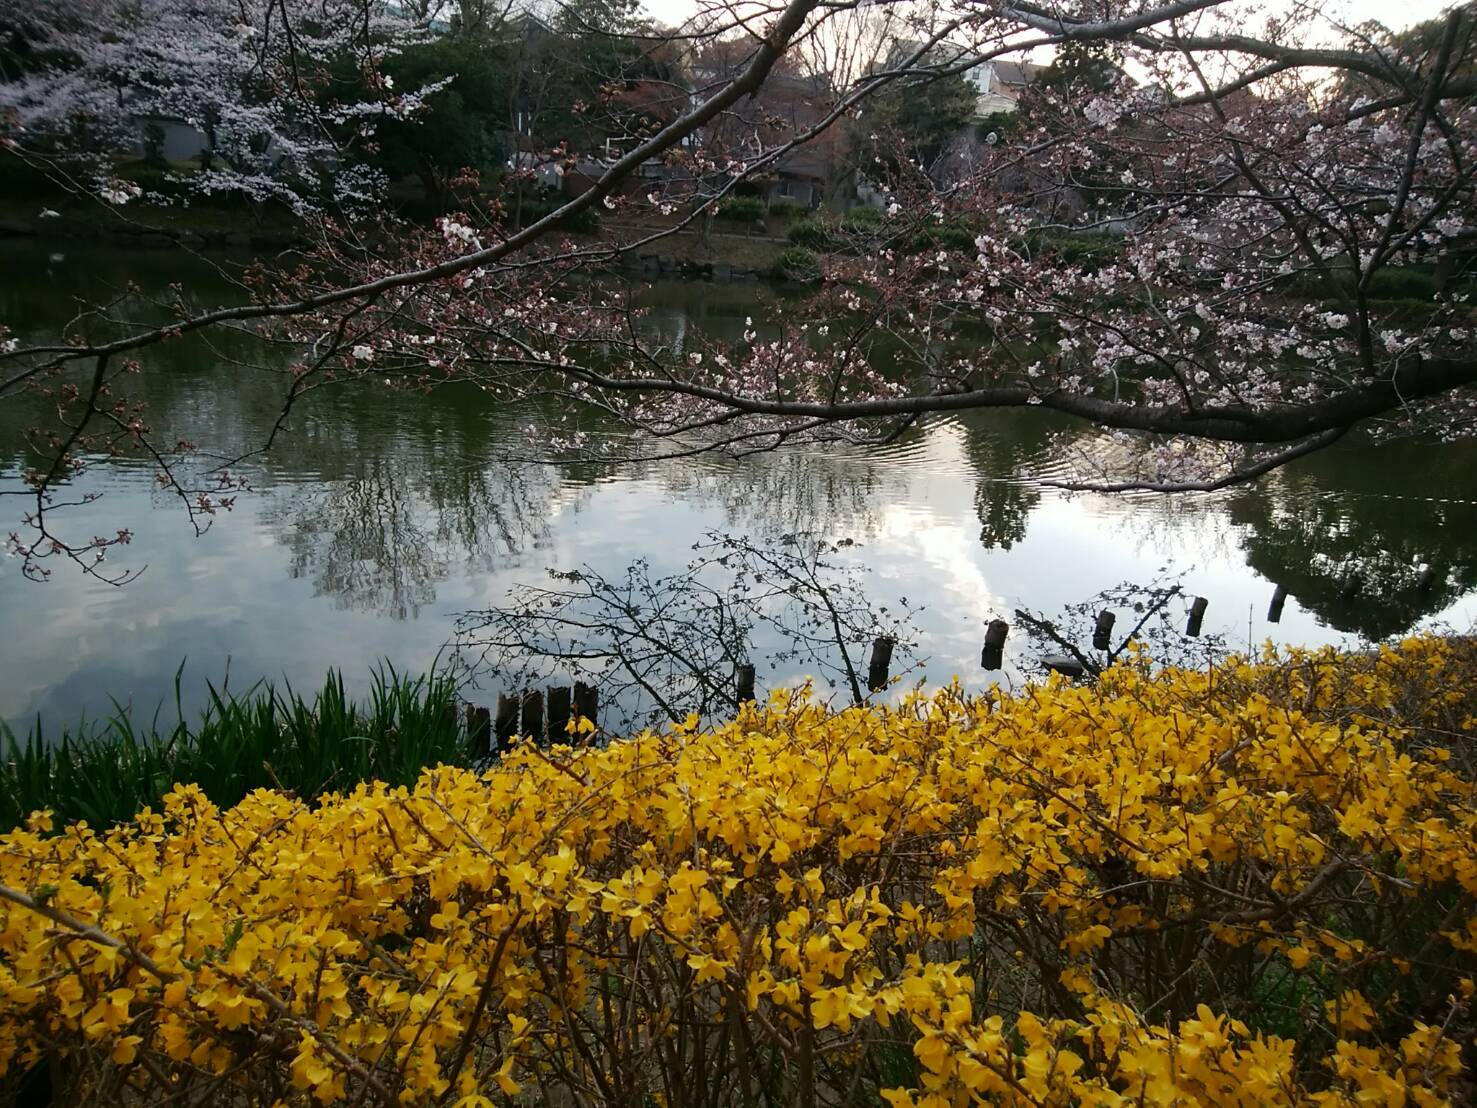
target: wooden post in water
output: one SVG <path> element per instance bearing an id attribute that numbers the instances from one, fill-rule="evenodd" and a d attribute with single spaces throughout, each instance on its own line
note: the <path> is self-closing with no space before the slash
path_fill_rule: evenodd
<path id="1" fill-rule="evenodd" d="M 876 638 L 873 644 L 869 660 L 868 677 L 868 687 L 871 692 L 879 691 L 887 685 L 895 640 L 886 636 Z"/>
<path id="2" fill-rule="evenodd" d="M 1005 620 L 996 618 L 987 625 L 981 658 L 981 666 L 987 670 L 1000 670 L 1003 665 L 1003 648 L 1008 637 L 1009 625 Z"/>
<path id="3" fill-rule="evenodd" d="M 525 690 L 522 700 L 522 721 L 521 730 L 524 735 L 533 739 L 535 743 L 542 745 L 546 740 L 544 729 L 544 697 L 541 690 Z"/>
<path id="4" fill-rule="evenodd" d="M 496 744 L 499 751 L 507 750 L 518 730 L 519 712 L 519 700 L 513 696 L 499 695 L 497 702 L 494 727 L 496 736 Z"/>
<path id="5" fill-rule="evenodd" d="M 736 705 L 741 706 L 744 702 L 755 700 L 755 681 L 756 677 L 755 668 L 752 664 L 745 663 L 737 666 L 735 672 L 735 697 Z"/>
<path id="6" fill-rule="evenodd" d="M 491 714 L 488 709 L 468 704 L 465 711 L 467 739 L 469 748 L 484 753 L 490 751 L 492 730 L 491 721 Z"/>
<path id="7" fill-rule="evenodd" d="M 1115 613 L 1106 609 L 1097 614 L 1092 643 L 1094 649 L 1102 651 L 1109 651 L 1111 644 L 1111 634 L 1116 618 Z"/>
<path id="8" fill-rule="evenodd" d="M 1201 632 L 1204 615 L 1208 607 L 1208 601 L 1204 596 L 1194 598 L 1186 628 L 1186 634 L 1191 637 L 1198 637 Z"/>
<path id="9" fill-rule="evenodd" d="M 576 682 L 573 691 L 573 699 L 574 713 L 577 718 L 587 719 L 598 728 L 598 690 L 582 682 Z"/>
<path id="10" fill-rule="evenodd" d="M 549 687 L 547 691 L 547 726 L 549 741 L 556 743 L 568 741 L 567 726 L 571 717 L 572 689 L 566 685 L 561 687 Z"/>
<path id="11" fill-rule="evenodd" d="M 1272 623 L 1279 623 L 1288 594 L 1287 588 L 1279 584 L 1275 590 L 1267 614 L 1267 620 Z"/>

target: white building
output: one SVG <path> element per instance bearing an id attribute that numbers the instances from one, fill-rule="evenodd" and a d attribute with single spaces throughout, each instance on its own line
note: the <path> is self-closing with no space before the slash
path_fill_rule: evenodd
<path id="1" fill-rule="evenodd" d="M 962 75 L 977 92 L 976 117 L 981 120 L 993 114 L 1014 112 L 1025 88 L 1040 78 L 1047 67 L 1029 62 L 998 59 L 975 66 Z"/>
<path id="2" fill-rule="evenodd" d="M 981 120 L 995 114 L 1014 112 L 1026 87 L 1041 78 L 1047 67 L 1027 61 L 997 59 L 980 63 L 962 71 L 961 75 L 977 94 L 975 118 Z M 961 63 L 970 55 L 966 47 L 946 42 L 937 44 L 926 52 L 920 65 L 948 70 Z M 893 50 L 888 63 L 889 67 L 895 68 L 917 55 L 924 44 L 914 41 L 899 43 Z"/>

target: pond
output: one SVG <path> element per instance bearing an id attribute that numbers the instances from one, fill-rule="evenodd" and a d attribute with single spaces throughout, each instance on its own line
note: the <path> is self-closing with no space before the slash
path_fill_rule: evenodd
<path id="1" fill-rule="evenodd" d="M 87 472 L 78 491 L 103 494 L 88 510 L 87 535 L 128 526 L 135 537 L 113 560 L 146 572 L 125 587 L 108 586 L 59 563 L 49 583 L 28 583 L 15 561 L 0 561 L 0 717 L 24 728 L 39 712 L 51 728 L 129 700 L 150 712 L 168 698 L 182 662 L 185 709 L 201 705 L 207 679 L 239 688 L 265 676 L 312 688 L 332 666 L 361 688 L 379 661 L 419 674 L 443 659 L 458 614 L 501 603 L 523 583 L 547 581 L 546 570 L 590 566 L 610 576 L 642 557 L 657 571 L 678 569 L 707 530 L 764 539 L 804 530 L 857 541 L 844 555 L 866 569 L 868 596 L 924 605 L 916 620 L 922 678 L 979 687 L 999 677 L 979 667 L 984 623 L 1024 605 L 1047 614 L 1125 580 L 1148 582 L 1166 570 L 1210 602 L 1205 625 L 1234 644 L 1343 642 L 1442 623 L 1467 630 L 1477 614 L 1477 445 L 1344 443 L 1243 489 L 1214 494 L 1111 496 L 1065 493 L 1043 486 L 1073 450 L 1095 450 L 1096 433 L 1035 410 L 932 419 L 887 449 L 796 448 L 740 460 L 708 457 L 608 467 L 527 464 L 536 413 L 503 409 L 470 388 L 447 388 L 424 398 L 361 386 L 313 394 L 269 456 L 248 468 L 252 488 L 201 537 L 140 461 L 107 461 Z M 153 425 L 168 438 L 176 428 L 227 456 L 256 446 L 278 414 L 281 380 L 243 366 L 248 340 L 225 336 L 153 350 L 139 384 Z M 0 318 L 23 338 L 46 335 L 75 312 L 77 296 L 100 296 L 130 280 L 153 292 L 179 280 L 205 303 L 230 294 L 223 280 L 187 256 L 58 243 L 3 241 Z M 759 286 L 671 282 L 644 290 L 654 327 L 677 344 L 694 331 L 735 332 L 769 290 Z M 13 401 L 0 405 L 0 489 L 17 489 L 32 409 Z M 1034 653 L 1014 631 L 1005 652 L 1010 679 L 1037 672 Z M 1265 619 L 1275 586 L 1291 594 L 1280 624 Z M 19 522 L 21 498 L 0 497 L 7 532 Z M 1435 584 L 1418 587 L 1416 566 L 1435 567 Z M 760 671 L 760 689 L 798 674 Z M 1352 594 L 1343 585 L 1352 573 L 1364 583 Z"/>

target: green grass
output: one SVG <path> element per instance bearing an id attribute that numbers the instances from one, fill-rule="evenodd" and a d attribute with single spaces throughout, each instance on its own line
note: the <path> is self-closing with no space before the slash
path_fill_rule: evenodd
<path id="1" fill-rule="evenodd" d="M 82 820 L 99 829 L 130 818 L 141 809 L 155 804 L 177 783 L 195 783 L 217 804 L 229 806 L 260 787 L 283 788 L 312 799 L 324 792 L 346 790 L 367 779 L 410 785 L 424 766 L 439 764 L 473 765 L 486 754 L 472 749 L 457 713 L 453 682 L 443 677 L 406 678 L 387 667 L 376 671 L 367 704 L 350 702 L 340 673 L 331 670 L 318 693 L 308 700 L 290 688 L 263 682 L 234 695 L 209 687 L 209 703 L 198 721 L 189 725 L 180 711 L 180 677 L 176 673 L 175 708 L 180 723 L 161 729 L 157 713 L 146 726 L 136 719 L 132 708 L 114 703 L 114 712 L 102 721 L 80 724 L 53 737 L 38 722 L 23 740 L 0 722 L 0 831 L 17 826 L 32 810 L 51 809 L 58 822 Z"/>

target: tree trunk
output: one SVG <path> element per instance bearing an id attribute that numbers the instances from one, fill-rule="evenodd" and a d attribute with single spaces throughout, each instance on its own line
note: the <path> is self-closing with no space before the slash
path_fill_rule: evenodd
<path id="1" fill-rule="evenodd" d="M 418 175 L 421 182 L 427 203 L 432 213 L 439 216 L 445 212 L 445 202 L 444 189 L 439 174 L 433 169 L 428 167 L 421 170 Z"/>

